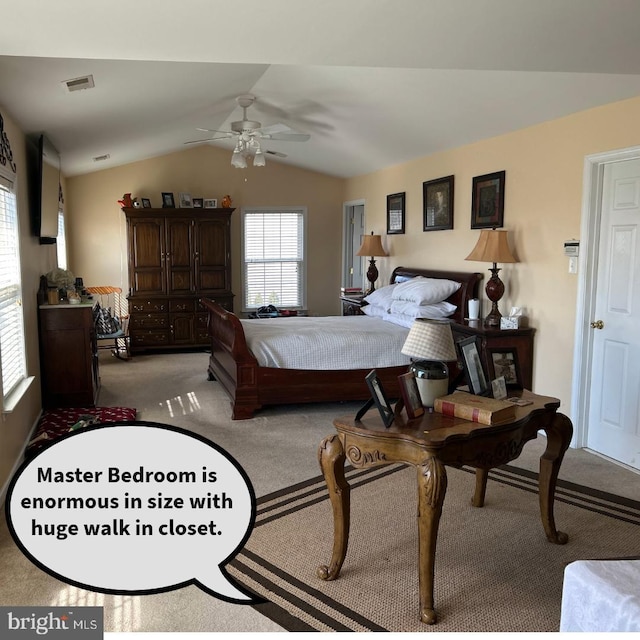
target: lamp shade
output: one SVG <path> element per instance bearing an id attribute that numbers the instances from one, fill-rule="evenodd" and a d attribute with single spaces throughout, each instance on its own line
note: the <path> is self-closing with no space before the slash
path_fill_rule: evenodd
<path id="1" fill-rule="evenodd" d="M 513 255 L 508 244 L 506 230 L 482 230 L 479 238 L 473 250 L 465 259 L 467 260 L 497 263 L 514 263 L 519 261 Z"/>
<path id="2" fill-rule="evenodd" d="M 455 361 L 457 357 L 450 322 L 440 320 L 416 319 L 412 325 L 401 351 L 404 354 L 418 359 L 448 362 Z"/>
<path id="3" fill-rule="evenodd" d="M 359 256 L 369 256 L 373 257 L 386 256 L 388 255 L 382 246 L 380 235 L 374 235 L 372 231 L 371 235 L 364 236 L 362 244 L 356 255 Z"/>

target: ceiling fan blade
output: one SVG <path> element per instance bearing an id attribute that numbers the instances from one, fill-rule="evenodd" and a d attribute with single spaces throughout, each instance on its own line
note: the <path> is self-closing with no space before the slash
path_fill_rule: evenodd
<path id="1" fill-rule="evenodd" d="M 309 140 L 311 136 L 309 134 L 295 133 L 273 133 L 271 134 L 267 133 L 263 133 L 260 138 L 272 140 L 293 141 L 305 141 Z"/>
<path id="2" fill-rule="evenodd" d="M 287 154 L 270 150 L 263 150 L 263 154 L 270 155 L 282 158 L 286 158 Z"/>
<path id="3" fill-rule="evenodd" d="M 185 142 L 184 144 L 189 144 L 202 143 L 214 141 L 223 139 L 227 139 L 232 136 L 226 135 L 222 136 L 211 138 L 195 140 Z"/>
<path id="4" fill-rule="evenodd" d="M 204 128 L 197 127 L 196 130 L 206 132 L 218 133 L 226 135 L 228 137 L 235 135 L 234 132 L 222 130 L 215 130 Z"/>

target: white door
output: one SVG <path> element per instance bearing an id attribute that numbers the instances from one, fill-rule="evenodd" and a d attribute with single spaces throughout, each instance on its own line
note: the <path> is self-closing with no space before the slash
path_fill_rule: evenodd
<path id="1" fill-rule="evenodd" d="M 605 164 L 602 198 L 595 309 L 594 317 L 590 319 L 593 342 L 587 442 L 589 448 L 640 470 L 640 220 L 640 159 Z"/>

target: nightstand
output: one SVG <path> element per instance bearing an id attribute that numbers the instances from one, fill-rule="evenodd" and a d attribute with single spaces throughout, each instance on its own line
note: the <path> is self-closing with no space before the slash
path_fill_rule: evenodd
<path id="1" fill-rule="evenodd" d="M 342 313 L 343 316 L 364 315 L 361 310 L 362 306 L 368 304 L 363 299 L 364 295 L 350 295 L 345 294 L 341 295 Z"/>
<path id="2" fill-rule="evenodd" d="M 478 349 L 484 369 L 490 380 L 505 374 L 508 387 L 532 390 L 533 344 L 535 328 L 504 329 L 483 327 L 482 320 L 451 324 L 452 332 L 456 343 L 472 336 L 476 338 Z"/>

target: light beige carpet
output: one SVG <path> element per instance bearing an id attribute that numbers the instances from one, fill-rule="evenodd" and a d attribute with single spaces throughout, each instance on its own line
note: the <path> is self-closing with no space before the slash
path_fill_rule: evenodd
<path id="1" fill-rule="evenodd" d="M 245 549 L 238 555 L 229 572 L 241 582 L 274 604 L 264 606 L 263 612 L 288 630 L 361 631 L 555 632 L 559 629 L 563 571 L 568 562 L 586 558 L 609 558 L 640 555 L 640 502 L 599 492 L 563 481 L 556 494 L 555 514 L 557 527 L 570 535 L 566 546 L 547 542 L 539 516 L 536 474 L 509 466 L 491 472 L 485 507 L 478 509 L 470 505 L 475 476 L 469 470 L 447 469 L 449 482 L 440 525 L 436 561 L 435 607 L 440 620 L 432 627 L 419 622 L 418 600 L 416 497 L 415 469 L 395 466 L 350 471 L 351 497 L 351 532 L 346 560 L 337 581 L 324 582 L 316 577 L 316 567 L 330 560 L 332 539 L 332 513 L 322 477 L 261 499 L 255 529 Z"/>

